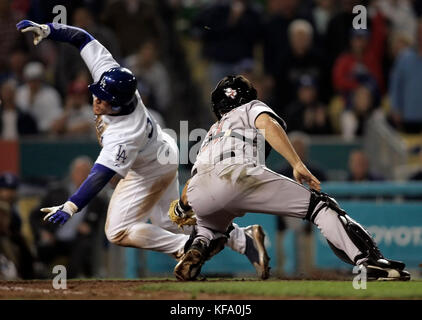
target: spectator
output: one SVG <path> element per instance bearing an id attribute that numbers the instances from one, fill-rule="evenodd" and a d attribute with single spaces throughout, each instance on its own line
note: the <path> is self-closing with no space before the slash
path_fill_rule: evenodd
<path id="1" fill-rule="evenodd" d="M 390 46 L 390 55 L 392 59 L 392 60 L 396 60 L 403 50 L 408 49 L 412 46 L 414 45 L 414 38 L 410 38 L 406 33 L 394 32 L 396 33 L 391 33 L 389 40 Z"/>
<path id="2" fill-rule="evenodd" d="M 166 48 L 166 40 L 163 33 L 163 24 L 158 15 L 153 4 L 151 2 L 143 0 L 119 0 L 112 2 L 104 9 L 103 22 L 115 32 L 117 38 L 120 42 L 122 54 L 125 57 L 136 52 L 136 51 L 142 43 L 149 39 L 156 39 L 157 42 L 164 44 L 164 48 Z"/>
<path id="3" fill-rule="evenodd" d="M 16 92 L 16 83 L 14 80 L 10 79 L 1 84 L 0 89 L 0 138 L 7 140 L 17 140 L 19 136 L 32 134 L 36 134 L 38 131 L 35 119 L 27 112 L 22 111 L 20 107 L 17 106 L 15 102 Z"/>
<path id="4" fill-rule="evenodd" d="M 23 71 L 24 67 L 27 63 L 28 59 L 28 55 L 26 51 L 21 47 L 17 46 L 12 49 L 9 54 L 8 59 L 8 68 L 2 74 L 0 71 L 0 82 L 6 81 L 10 78 L 16 80 L 19 85 L 23 83 Z"/>
<path id="5" fill-rule="evenodd" d="M 373 92 L 369 86 L 364 86 L 362 85 L 355 89 L 352 94 L 349 105 L 342 113 L 340 117 L 341 129 L 342 136 L 348 141 L 356 136 L 363 136 L 366 122 L 371 116 L 374 111 L 377 107 L 376 100 Z"/>
<path id="6" fill-rule="evenodd" d="M 298 0 L 269 0 L 267 3 L 267 13 L 263 25 L 263 30 L 262 35 L 263 39 L 264 61 L 264 70 L 267 75 L 275 76 L 277 71 L 282 67 L 282 62 L 281 58 L 286 56 L 288 54 L 289 46 L 288 28 L 293 20 L 305 17 L 300 14 L 298 9 L 300 1 Z"/>
<path id="7" fill-rule="evenodd" d="M 109 50 L 116 59 L 120 59 L 121 56 L 119 43 L 113 31 L 101 24 L 95 21 L 93 14 L 87 7 L 76 7 L 72 16 L 72 24 L 85 30 L 91 34 Z M 85 64 L 80 56 L 80 52 L 72 46 L 66 43 L 58 43 L 59 50 L 57 66 L 55 75 L 57 86 L 62 93 L 66 93 L 66 90 L 70 82 L 74 80 L 79 72 L 86 69 Z"/>
<path id="8" fill-rule="evenodd" d="M 374 173 L 370 172 L 369 167 L 369 161 L 367 156 L 365 152 L 361 150 L 356 150 L 351 152 L 349 156 L 349 170 L 348 181 L 352 182 L 375 181 L 381 181 L 385 179 L 383 177 Z"/>
<path id="9" fill-rule="evenodd" d="M 29 62 L 24 69 L 24 74 L 25 84 L 17 89 L 16 98 L 16 104 L 21 107 L 23 111 L 27 112 L 35 118 L 37 125 L 39 131 L 43 133 L 49 133 L 52 125 L 60 116 L 62 112 L 61 105 L 61 100 L 57 91 L 52 87 L 43 82 L 44 70 L 44 66 L 39 62 Z"/>
<path id="10" fill-rule="evenodd" d="M 315 0 L 315 5 L 312 11 L 312 20 L 315 26 L 315 31 L 317 35 L 319 40 L 325 39 L 325 36 L 327 32 L 329 22 L 334 15 L 335 11 L 335 0 Z"/>
<path id="11" fill-rule="evenodd" d="M 355 15 L 353 12 L 353 7 L 361 4 L 359 0 L 340 0 L 340 11 L 332 17 L 328 24 L 325 39 L 325 45 L 324 45 L 326 56 L 327 54 L 329 67 L 331 68 L 336 60 L 340 54 L 348 48 L 350 41 L 350 29 L 352 25 Z"/>
<path id="12" fill-rule="evenodd" d="M 285 113 L 289 131 L 303 131 L 309 134 L 332 134 L 332 128 L 327 112 L 327 107 L 318 100 L 318 91 L 316 82 L 312 76 L 304 75 L 299 78 L 296 93 L 297 91 L 297 100 L 290 104 L 286 109 L 286 113 Z"/>
<path id="13" fill-rule="evenodd" d="M 118 59 L 120 59 L 120 47 L 119 42 L 116 36 L 112 30 L 105 26 L 95 21 L 93 14 L 87 7 L 79 7 L 74 10 L 72 18 L 74 26 L 81 28 L 85 30 L 91 34 L 109 50 L 112 54 L 112 55 Z"/>
<path id="14" fill-rule="evenodd" d="M 402 0 L 398 1 L 390 0 L 379 0 L 374 3 L 376 7 L 378 7 L 386 18 L 391 22 L 391 33 L 399 33 L 405 35 L 408 39 L 413 39 L 416 37 L 417 25 L 417 21 L 416 12 L 412 9 L 412 0 Z"/>
<path id="15" fill-rule="evenodd" d="M 232 1 L 216 2 L 207 7 L 199 13 L 195 20 L 195 32 L 201 38 L 203 46 L 202 50 L 204 55 L 210 62 L 210 78 L 212 86 L 215 86 L 219 80 L 230 74 L 239 74 L 238 68 L 248 60 L 253 61 L 253 52 L 254 46 L 259 40 L 261 21 L 260 13 L 249 0 L 234 0 Z"/>
<path id="16" fill-rule="evenodd" d="M 341 54 L 335 62 L 332 75 L 333 87 L 340 93 L 346 97 L 361 84 L 368 83 L 375 83 L 380 91 L 384 93 L 384 81 L 382 69 L 382 62 L 384 50 L 384 43 L 386 38 L 385 25 L 385 18 L 378 12 L 372 24 L 372 32 L 370 33 L 365 29 L 351 29 L 350 50 Z"/>
<path id="17" fill-rule="evenodd" d="M 126 58 L 125 64 L 135 75 L 141 85 L 140 90 L 142 97 L 149 97 L 148 102 L 144 101 L 148 107 L 154 109 L 164 115 L 165 115 L 170 101 L 172 100 L 170 86 L 170 80 L 169 75 L 164 65 L 160 62 L 157 44 L 153 40 L 149 40 L 140 45 L 137 53 Z M 144 86 L 149 88 L 149 95 L 143 90 Z"/>
<path id="18" fill-rule="evenodd" d="M 76 80 L 70 84 L 67 93 L 64 111 L 61 117 L 52 124 L 52 132 L 63 135 L 75 137 L 95 137 L 94 125 L 93 124 L 95 118 L 92 111 L 92 108 L 89 103 L 88 87 L 88 83 L 82 80 Z"/>
<path id="19" fill-rule="evenodd" d="M 34 262 L 34 258 L 26 240 L 21 232 L 22 220 L 17 208 L 18 194 L 19 181 L 17 176 L 11 173 L 4 173 L 0 175 L 0 201 L 6 203 L 9 208 L 9 229 L 7 233 L 10 242 L 15 247 L 16 255 L 16 267 L 21 278 L 26 279 L 30 279 L 34 277 L 34 270 L 33 266 Z"/>
<path id="20" fill-rule="evenodd" d="M 420 133 L 422 130 L 422 110 L 421 106 L 422 96 L 422 20 L 419 20 L 418 27 L 418 34 L 415 48 L 403 50 L 396 59 L 391 75 L 389 92 L 391 100 L 392 112 L 391 114 L 393 123 L 398 129 L 408 133 Z"/>
<path id="21" fill-rule="evenodd" d="M 10 207 L 6 202 L 0 201 L 0 280 L 14 280 L 19 279 L 19 276 L 17 268 L 18 262 L 18 253 L 16 248 L 10 240 L 9 235 L 10 213 Z"/>
<path id="22" fill-rule="evenodd" d="M 417 16 L 420 17 L 422 16 L 422 3 L 419 1 L 412 1 L 413 3 L 413 8 Z"/>
<path id="23" fill-rule="evenodd" d="M 258 72 L 254 70 L 244 70 L 240 74 L 249 79 L 257 91 L 257 95 L 258 99 L 271 106 L 275 105 L 274 95 L 272 94 L 273 82 L 271 76 Z"/>
<path id="24" fill-rule="evenodd" d="M 282 60 L 282 65 L 277 74 L 275 80 L 275 85 L 279 110 L 276 110 L 281 114 L 285 113 L 281 106 L 285 106 L 292 102 L 295 98 L 297 85 L 301 76 L 306 74 L 311 76 L 318 82 L 323 83 L 325 79 L 324 70 L 324 63 L 322 58 L 312 45 L 313 41 L 313 29 L 311 24 L 305 20 L 294 20 L 289 26 L 289 40 L 290 48 L 286 56 Z"/>
<path id="25" fill-rule="evenodd" d="M 12 9 L 12 0 L 2 0 L 0 3 L 0 37 L 1 41 L 0 52 L 0 74 L 9 68 L 7 68 L 7 63 L 9 59 L 9 54 L 11 50 L 15 44 L 19 36 L 19 32 L 16 32 L 16 23 L 22 19 L 21 14 L 16 11 Z"/>
<path id="26" fill-rule="evenodd" d="M 12 173 L 5 172 L 0 175 L 0 201 L 6 202 L 9 206 L 10 220 L 10 233 L 20 233 L 22 223 L 20 215 L 17 209 L 17 191 L 19 183 L 17 176 Z"/>
<path id="27" fill-rule="evenodd" d="M 310 140 L 309 136 L 305 133 L 299 131 L 289 132 L 289 138 L 296 152 L 309 170 L 314 174 L 316 178 L 322 182 L 327 180 L 325 172 L 320 168 L 316 165 L 309 161 L 309 154 Z M 290 165 L 282 168 L 279 172 L 283 175 L 293 179 L 293 170 Z"/>
<path id="28" fill-rule="evenodd" d="M 48 266 L 61 257 L 65 257 L 68 273 L 68 277 L 72 278 L 83 275 L 89 277 L 95 275 L 95 258 L 99 250 L 95 243 L 102 238 L 103 232 L 100 232 L 99 227 L 106 212 L 107 205 L 101 196 L 97 196 L 86 208 L 76 214 L 63 227 L 58 227 L 53 224 L 44 222 L 40 213 L 40 208 L 48 206 L 53 202 L 64 201 L 78 188 L 88 175 L 92 166 L 92 161 L 86 157 L 78 157 L 72 163 L 70 167 L 70 181 L 61 182 L 60 185 L 51 186 L 46 195 L 41 201 L 40 206 L 31 212 L 30 220 L 37 250 L 40 261 Z"/>

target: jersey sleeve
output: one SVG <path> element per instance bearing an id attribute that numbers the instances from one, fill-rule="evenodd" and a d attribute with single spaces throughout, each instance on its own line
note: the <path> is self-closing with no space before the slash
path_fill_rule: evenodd
<path id="1" fill-rule="evenodd" d="M 113 141 L 108 142 L 106 136 L 103 142 L 103 147 L 96 161 L 96 163 L 100 164 L 114 171 L 120 175 L 120 176 L 125 177 L 132 166 L 138 155 L 140 148 L 135 142 L 127 141 L 123 139 L 117 139 Z"/>
<path id="2" fill-rule="evenodd" d="M 102 73 L 114 67 L 118 67 L 120 66 L 115 60 L 111 54 L 101 43 L 94 39 L 84 46 L 80 53 L 92 76 L 94 81 L 95 82 L 99 80 Z"/>
<path id="3" fill-rule="evenodd" d="M 256 118 L 261 114 L 263 113 L 267 113 L 268 114 L 276 120 L 277 120 L 284 130 L 286 130 L 287 126 L 284 120 L 279 116 L 268 106 L 264 103 L 260 101 L 257 100 L 252 102 L 248 112 L 249 125 L 253 128 L 256 128 L 255 123 Z"/>

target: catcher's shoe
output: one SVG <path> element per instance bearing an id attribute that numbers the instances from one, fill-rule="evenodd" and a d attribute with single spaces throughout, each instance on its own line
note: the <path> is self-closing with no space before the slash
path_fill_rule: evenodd
<path id="1" fill-rule="evenodd" d="M 389 259 L 383 259 L 387 261 L 391 268 L 400 270 L 404 270 L 405 266 L 405 264 L 403 262 Z"/>
<path id="2" fill-rule="evenodd" d="M 174 272 L 175 275 L 178 280 L 186 281 L 191 280 L 195 280 L 199 274 L 204 263 L 206 259 L 208 248 L 204 240 L 196 240 L 175 267 Z"/>
<path id="3" fill-rule="evenodd" d="M 260 225 L 247 226 L 244 230 L 246 235 L 246 247 L 245 254 L 256 270 L 259 278 L 263 280 L 268 279 L 270 267 L 269 266 L 269 261 L 270 259 L 268 255 L 264 244 L 265 236 L 263 229 Z"/>
<path id="4" fill-rule="evenodd" d="M 404 270 L 405 264 L 401 262 L 392 260 L 383 259 L 379 259 L 375 261 L 368 260 L 361 265 L 366 268 L 366 274 L 368 280 L 386 280 L 407 281 L 411 279 L 410 273 Z"/>

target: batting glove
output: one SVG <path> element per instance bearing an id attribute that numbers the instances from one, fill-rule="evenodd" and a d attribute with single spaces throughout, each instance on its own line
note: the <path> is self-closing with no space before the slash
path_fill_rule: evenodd
<path id="1" fill-rule="evenodd" d="M 44 24 L 38 24 L 29 20 L 21 20 L 16 26 L 18 30 L 24 33 L 27 32 L 33 32 L 34 34 L 34 39 L 33 41 L 34 45 L 37 45 L 45 38 L 50 34 L 50 28 L 48 25 Z"/>
<path id="2" fill-rule="evenodd" d="M 51 207 L 45 208 L 40 209 L 41 212 L 48 213 L 44 218 L 44 221 L 47 220 L 53 223 L 58 223 L 62 225 L 78 211 L 78 207 L 72 202 L 71 201 L 67 201 L 67 202 L 60 206 Z"/>

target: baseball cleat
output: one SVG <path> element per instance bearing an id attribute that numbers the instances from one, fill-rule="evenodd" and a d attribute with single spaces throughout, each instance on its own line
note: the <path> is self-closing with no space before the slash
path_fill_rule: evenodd
<path id="1" fill-rule="evenodd" d="M 262 227 L 259 225 L 254 225 L 246 227 L 244 230 L 246 237 L 246 247 L 245 254 L 249 260 L 255 268 L 259 278 L 264 280 L 269 278 L 269 269 L 270 271 L 269 262 L 270 259 L 267 253 L 264 242 L 265 238 L 265 234 Z"/>
<path id="2" fill-rule="evenodd" d="M 205 242 L 200 240 L 192 244 L 189 250 L 185 253 L 183 257 L 178 263 L 174 269 L 174 274 L 178 280 L 184 281 L 195 280 L 199 274 L 204 263 L 207 249 L 207 246 Z"/>
<path id="3" fill-rule="evenodd" d="M 366 275 L 368 280 L 393 281 L 407 281 L 411 279 L 410 273 L 404 270 L 405 264 L 401 262 L 392 260 L 383 259 L 379 259 L 375 261 L 369 260 L 361 265 L 366 268 Z"/>
<path id="4" fill-rule="evenodd" d="M 388 264 L 389 264 L 391 268 L 400 270 L 404 270 L 405 266 L 405 264 L 403 262 L 389 259 L 383 259 L 386 260 Z"/>

